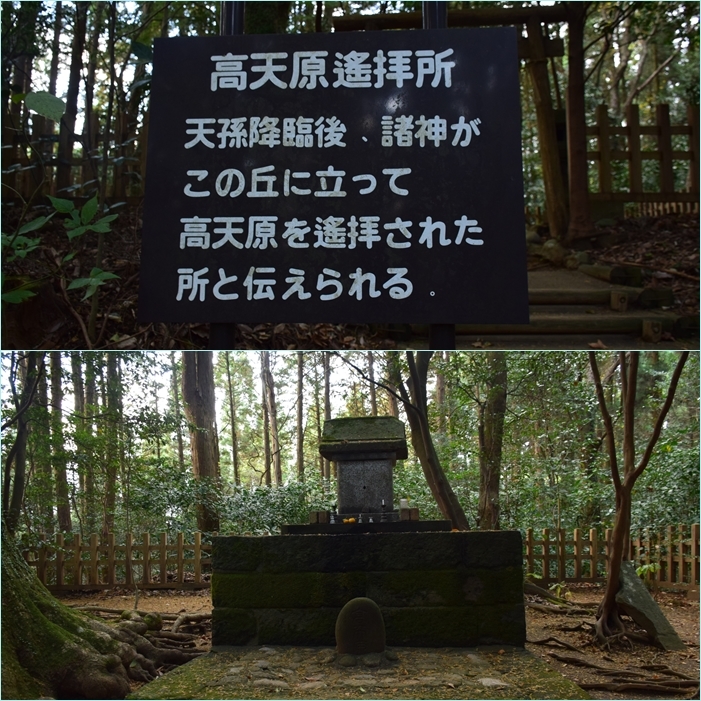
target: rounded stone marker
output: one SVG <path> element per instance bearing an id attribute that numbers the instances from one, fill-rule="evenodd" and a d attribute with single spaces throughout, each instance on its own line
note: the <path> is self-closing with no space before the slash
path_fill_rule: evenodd
<path id="1" fill-rule="evenodd" d="M 358 597 L 348 602 L 339 613 L 336 623 L 335 632 L 338 654 L 365 655 L 371 653 L 382 653 L 385 649 L 385 627 L 381 611 L 374 601 L 365 597 Z"/>

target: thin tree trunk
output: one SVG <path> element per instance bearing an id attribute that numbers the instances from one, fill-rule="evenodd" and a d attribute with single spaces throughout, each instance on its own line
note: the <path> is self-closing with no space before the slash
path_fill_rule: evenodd
<path id="1" fill-rule="evenodd" d="M 374 372 L 374 355 L 372 351 L 368 351 L 367 355 L 368 363 L 368 376 L 370 380 L 369 389 L 370 394 L 371 414 L 373 417 L 378 415 L 375 379 Z"/>
<path id="2" fill-rule="evenodd" d="M 61 351 L 52 351 L 50 355 L 51 379 L 52 425 L 52 449 L 54 472 L 56 484 L 56 496 L 58 523 L 59 530 L 63 532 L 72 532 L 72 527 L 66 468 L 66 455 L 64 443 L 63 428 L 62 402 L 63 396 L 61 362 Z"/>
<path id="3" fill-rule="evenodd" d="M 105 430 L 107 451 L 104 459 L 105 477 L 102 536 L 106 540 L 109 533 L 114 531 L 117 487 L 117 480 L 119 472 L 120 460 L 119 429 L 119 397 L 121 390 L 119 379 L 119 355 L 114 352 L 107 352 L 106 398 L 105 410 L 106 416 L 106 426 Z"/>
<path id="4" fill-rule="evenodd" d="M 17 431 L 14 443 L 6 459 L 5 480 L 3 487 L 3 505 L 5 513 L 4 521 L 10 533 L 14 533 L 18 525 L 24 498 L 26 471 L 26 457 L 28 433 L 28 425 L 27 410 L 20 410 L 24 407 L 28 407 L 33 402 L 36 395 L 37 383 L 38 361 L 41 355 L 34 351 L 29 351 L 26 356 L 18 361 L 21 365 L 22 388 L 16 408 L 18 412 L 17 423 Z M 12 488 L 10 497 L 10 464 L 14 463 L 14 473 L 12 477 Z"/>
<path id="5" fill-rule="evenodd" d="M 175 352 L 172 351 L 170 355 L 171 363 L 171 371 L 174 411 L 176 423 L 176 433 L 178 456 L 178 462 L 181 473 L 184 473 L 185 469 L 184 456 L 183 438 L 181 420 L 182 416 L 181 411 L 181 405 L 179 393 L 179 383 L 177 370 L 177 366 L 175 358 Z"/>
<path id="6" fill-rule="evenodd" d="M 234 482 L 237 486 L 240 484 L 238 443 L 237 428 L 236 405 L 230 368 L 230 352 L 225 350 L 225 355 L 227 378 L 227 383 L 229 403 L 231 426 L 232 458 L 232 463 L 234 475 Z"/>
<path id="7" fill-rule="evenodd" d="M 330 356 L 328 351 L 323 351 L 324 383 L 324 418 L 326 422 L 331 419 L 330 390 Z M 330 461 L 324 458 L 324 478 L 328 480 L 331 476 L 332 465 Z M 334 462 L 333 467 L 333 475 L 335 478 L 336 467 Z"/>
<path id="8" fill-rule="evenodd" d="M 185 414 L 191 427 L 190 437 L 193 471 L 196 479 L 205 482 L 197 506 L 197 523 L 199 531 L 214 532 L 219 530 L 219 519 L 215 504 L 219 483 L 219 456 L 213 371 L 212 351 L 190 351 L 182 353 L 183 365 L 182 389 Z"/>
<path id="9" fill-rule="evenodd" d="M 61 120 L 59 139 L 57 174 L 56 183 L 58 196 L 65 196 L 65 189 L 71 185 L 71 172 L 73 157 L 74 134 L 80 81 L 83 64 L 82 57 L 85 42 L 87 15 L 89 2 L 75 2 L 75 20 L 73 32 L 72 52 L 66 101 L 66 110 Z"/>
<path id="10" fill-rule="evenodd" d="M 303 395 L 304 383 L 304 353 L 298 350 L 297 355 L 297 472 L 298 480 L 303 482 L 305 477 L 304 472 L 304 418 L 303 407 L 304 399 Z"/>
<path id="11" fill-rule="evenodd" d="M 97 516 L 95 486 L 94 451 L 90 444 L 86 452 L 85 487 L 86 514 L 85 525 L 87 533 L 93 533 L 97 531 Z M 94 434 L 93 420 L 97 413 L 97 391 L 94 354 L 86 355 L 85 378 L 86 433 L 89 440 Z"/>
<path id="12" fill-rule="evenodd" d="M 103 15 L 105 3 L 100 1 L 95 3 L 93 11 L 94 22 L 89 42 L 89 58 L 85 83 L 85 99 L 83 137 L 83 182 L 90 180 L 98 180 L 98 175 L 96 153 L 98 121 L 93 118 L 94 86 L 99 54 L 99 40 L 103 30 Z"/>
<path id="13" fill-rule="evenodd" d="M 54 483 L 51 458 L 51 424 L 49 408 L 46 372 L 42 369 L 39 376 L 37 392 L 38 417 L 35 423 L 29 427 L 30 433 L 30 441 L 34 445 L 37 467 L 37 476 L 41 484 L 41 526 L 45 534 L 53 534 L 55 527 L 55 517 L 53 505 Z"/>
<path id="14" fill-rule="evenodd" d="M 282 482 L 281 457 L 281 451 L 279 439 L 274 380 L 270 368 L 270 355 L 269 351 L 263 351 L 262 364 L 264 391 L 270 425 L 270 436 L 274 479 L 276 486 L 280 486 Z"/>
<path id="15" fill-rule="evenodd" d="M 85 395 L 83 378 L 81 357 L 79 351 L 72 351 L 70 355 L 71 359 L 71 370 L 73 386 L 75 423 L 76 429 L 81 437 L 84 435 L 86 422 L 85 417 Z M 80 506 L 81 515 L 80 522 L 81 524 L 85 523 L 87 508 L 85 494 L 85 475 L 84 468 L 81 464 L 78 471 L 79 483 L 79 499 L 77 502 Z"/>
<path id="16" fill-rule="evenodd" d="M 507 384 L 507 364 L 505 352 L 487 352 L 487 361 L 489 365 L 486 400 L 480 408 L 479 435 L 480 461 L 480 489 L 478 513 L 479 529 L 484 530 L 499 530 L 499 488 L 501 465 L 504 420 L 506 408 Z"/>
<path id="17" fill-rule="evenodd" d="M 318 355 L 316 355 L 314 361 L 314 387 L 315 409 L 317 440 L 317 448 L 321 443 L 322 432 L 321 419 L 320 386 L 318 368 Z M 319 472 L 322 482 L 325 479 L 324 468 L 325 459 L 317 452 L 319 463 Z"/>

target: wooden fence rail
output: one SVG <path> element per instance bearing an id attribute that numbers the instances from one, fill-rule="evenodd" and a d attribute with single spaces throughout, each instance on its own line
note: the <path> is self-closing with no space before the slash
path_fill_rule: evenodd
<path id="1" fill-rule="evenodd" d="M 698 211 L 699 195 L 699 106 L 687 106 L 687 124 L 671 125 L 669 105 L 659 104 L 655 106 L 655 123 L 650 125 L 640 125 L 639 105 L 632 104 L 626 109 L 625 126 L 612 126 L 606 104 L 597 106 L 595 124 L 587 127 L 587 134 L 597 139 L 597 150 L 587 151 L 587 160 L 597 162 L 599 191 L 589 193 L 590 201 L 641 203 L 647 211 L 654 204 L 662 212 Z M 643 161 L 659 161 L 659 170 L 656 176 L 656 185 L 645 190 Z M 627 165 L 627 187 L 614 191 L 614 164 L 617 160 Z M 685 183 L 675 188 L 674 161 L 689 161 Z M 673 137 L 686 136 L 687 149 L 674 148 Z M 644 149 L 645 142 L 652 137 L 657 149 Z M 625 139 L 626 148 L 620 147 Z"/>
<path id="2" fill-rule="evenodd" d="M 132 534 L 127 534 L 123 544 L 116 544 L 114 534 L 110 534 L 102 544 L 95 533 L 84 542 L 78 534 L 73 535 L 69 544 L 61 533 L 55 536 L 55 544 L 24 548 L 25 559 L 36 571 L 39 578 L 51 591 L 105 589 L 120 586 L 143 589 L 187 589 L 208 588 L 211 569 L 211 545 L 202 542 L 202 533 L 195 532 L 192 543 L 186 543 L 182 532 L 169 541 L 167 533 L 161 533 L 157 542 L 152 542 L 149 534 L 142 534 L 140 542 L 135 542 Z M 602 540 L 594 528 L 587 535 L 580 529 L 575 529 L 571 540 L 564 529 L 543 529 L 541 539 L 536 539 L 533 529 L 527 529 L 524 544 L 524 564 L 526 572 L 535 575 L 545 584 L 553 582 L 605 582 L 611 530 L 607 530 Z M 697 589 L 699 584 L 699 524 L 689 527 L 682 525 L 667 527 L 664 531 L 644 533 L 630 540 L 630 556 L 637 565 L 658 565 L 649 576 L 656 586 L 667 589 Z"/>
<path id="3" fill-rule="evenodd" d="M 192 543 L 185 543 L 184 533 L 177 533 L 173 542 L 169 542 L 167 533 L 162 533 L 155 544 L 148 533 L 142 534 L 140 542 L 135 542 L 132 533 L 127 534 L 123 544 L 116 544 L 114 533 L 109 533 L 106 542 L 100 543 L 98 535 L 94 534 L 85 542 L 75 533 L 68 544 L 62 534 L 57 534 L 53 545 L 25 549 L 24 554 L 29 565 L 35 568 L 39 579 L 52 591 L 68 590 L 105 589 L 117 586 L 134 587 L 141 589 L 193 589 L 209 587 L 208 572 L 211 568 L 211 545 L 202 542 L 202 534 L 195 531 Z"/>
<path id="4" fill-rule="evenodd" d="M 606 577 L 612 530 L 607 528 L 604 538 L 600 539 L 596 530 L 592 528 L 587 534 L 581 529 L 574 529 L 573 538 L 569 538 L 565 529 L 543 529 L 541 539 L 535 539 L 533 529 L 527 529 L 524 545 L 526 573 L 536 575 L 543 583 L 560 582 L 604 582 Z M 631 538 L 629 556 L 637 566 L 652 565 L 647 575 L 654 586 L 666 589 L 697 589 L 699 585 L 699 524 L 694 524 L 690 528 L 684 525 L 670 526 L 663 531 L 647 530 Z"/>

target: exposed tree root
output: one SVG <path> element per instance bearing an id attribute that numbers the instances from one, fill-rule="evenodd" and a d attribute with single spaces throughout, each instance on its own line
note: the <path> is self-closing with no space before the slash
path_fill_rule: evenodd
<path id="1" fill-rule="evenodd" d="M 526 642 L 533 644 L 542 645 L 555 644 L 576 652 L 581 652 L 581 650 L 575 646 L 568 643 L 557 638 L 552 636 L 539 640 L 527 640 Z"/>
<path id="2" fill-rule="evenodd" d="M 586 615 L 592 613 L 586 609 L 571 607 L 573 606 L 557 606 L 542 604 L 540 604 L 526 600 L 525 602 L 526 606 L 542 612 L 563 615 Z"/>
<path id="3" fill-rule="evenodd" d="M 201 613 L 197 614 L 187 613 L 183 613 L 178 616 L 171 628 L 171 632 L 176 633 L 181 626 L 188 623 L 195 623 L 211 619 L 211 613 Z"/>
<path id="4" fill-rule="evenodd" d="M 583 689 L 588 690 L 604 690 L 616 692 L 626 692 L 630 691 L 641 692 L 650 692 L 658 694 L 679 694 L 681 689 L 686 688 L 695 688 L 699 686 L 699 681 L 671 681 L 657 682 L 651 681 L 639 682 L 616 681 L 596 683 L 582 683 L 578 685 Z"/>

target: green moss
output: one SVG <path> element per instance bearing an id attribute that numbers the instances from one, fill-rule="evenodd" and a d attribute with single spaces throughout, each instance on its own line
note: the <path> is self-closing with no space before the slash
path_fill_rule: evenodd
<path id="1" fill-rule="evenodd" d="M 255 615 L 252 611 L 238 608 L 214 608 L 212 614 L 212 645 L 245 645 L 256 639 L 257 632 L 257 624 Z"/>
<path id="2" fill-rule="evenodd" d="M 468 647 L 481 644 L 494 643 L 521 646 L 525 643 L 525 617 L 522 604 L 464 607 L 423 607 L 399 608 L 381 607 L 385 622 L 388 645 L 405 645 L 427 647 Z"/>
<path id="3" fill-rule="evenodd" d="M 302 572 L 281 573 L 277 574 L 253 572 L 241 573 L 214 573 L 212 580 L 212 602 L 214 607 L 247 608 L 294 608 L 341 607 L 350 599 L 365 595 L 366 583 L 366 575 L 362 572 L 340 572 L 336 573 Z"/>
<path id="4" fill-rule="evenodd" d="M 351 441 L 405 439 L 405 431 L 403 422 L 396 418 L 389 416 L 374 416 L 372 417 L 349 417 L 325 420 L 323 430 L 322 442 Z"/>
<path id="5" fill-rule="evenodd" d="M 336 608 L 320 608 L 318 609 L 271 609 L 259 610 L 255 612 L 258 625 L 258 642 L 262 644 L 291 645 L 335 645 L 335 625 L 340 609 Z"/>

